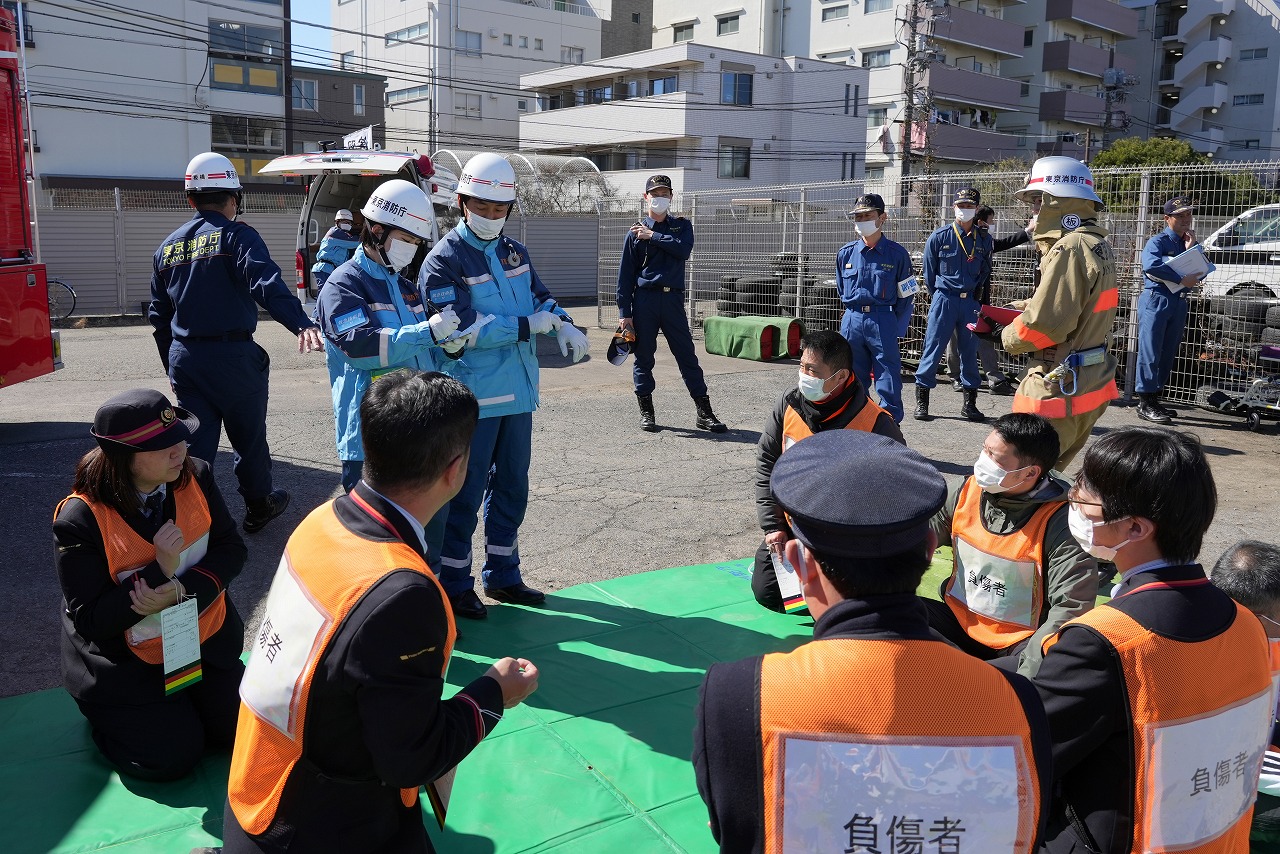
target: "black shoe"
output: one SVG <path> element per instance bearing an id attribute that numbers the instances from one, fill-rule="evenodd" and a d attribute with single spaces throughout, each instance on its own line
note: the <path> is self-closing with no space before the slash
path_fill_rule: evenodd
<path id="1" fill-rule="evenodd" d="M 962 392 L 964 388 L 962 381 L 958 379 L 952 381 L 952 388 L 954 392 Z"/>
<path id="2" fill-rule="evenodd" d="M 990 391 L 992 395 L 1006 396 L 1010 396 L 1014 395 L 1016 390 L 1014 385 L 1006 378 L 1002 378 L 990 383 Z"/>
<path id="3" fill-rule="evenodd" d="M 658 432 L 659 428 L 656 423 L 656 417 L 651 395 L 642 395 L 636 394 L 641 415 L 640 422 L 641 429 L 647 432 Z"/>
<path id="4" fill-rule="evenodd" d="M 480 599 L 474 590 L 469 589 L 449 597 L 450 605 L 455 617 L 478 620 L 487 618 L 487 607 Z"/>
<path id="5" fill-rule="evenodd" d="M 1167 418 L 1174 419 L 1178 417 L 1178 412 L 1175 410 L 1160 403 L 1157 397 L 1154 401 L 1155 407 L 1165 414 Z"/>
<path id="6" fill-rule="evenodd" d="M 916 407 L 913 414 L 914 419 L 923 421 L 930 420 L 929 407 L 930 389 L 917 385 L 915 389 L 916 403 Z"/>
<path id="7" fill-rule="evenodd" d="M 978 389 L 966 389 L 964 392 L 964 401 L 960 415 L 970 421 L 977 422 L 982 422 L 986 420 L 986 416 L 977 408 L 976 403 L 978 393 Z"/>
<path id="8" fill-rule="evenodd" d="M 715 433 L 722 433 L 727 431 L 727 426 L 717 418 L 711 408 L 709 396 L 705 395 L 694 398 L 697 414 L 695 425 L 697 429 L 703 429 Z"/>
<path id="9" fill-rule="evenodd" d="M 1173 421 L 1155 401 L 1154 395 L 1139 395 L 1139 403 L 1137 411 L 1138 417 L 1149 422 L 1161 425 L 1170 425 Z"/>
<path id="10" fill-rule="evenodd" d="M 523 605 L 535 605 L 543 603 L 546 597 L 543 592 L 527 586 L 522 581 L 515 584 L 497 588 L 483 588 L 486 596 L 498 602 Z"/>
<path id="11" fill-rule="evenodd" d="M 245 533 L 255 533 L 261 530 L 273 519 L 280 515 L 288 507 L 290 500 L 290 494 L 282 489 L 272 491 L 266 498 L 248 504 L 242 526 Z"/>

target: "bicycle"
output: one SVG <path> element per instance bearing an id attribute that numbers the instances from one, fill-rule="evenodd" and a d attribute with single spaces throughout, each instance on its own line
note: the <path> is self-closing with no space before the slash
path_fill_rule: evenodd
<path id="1" fill-rule="evenodd" d="M 76 293 L 70 284 L 56 278 L 48 278 L 47 282 L 49 307 L 51 320 L 60 321 L 69 318 L 76 308 Z"/>

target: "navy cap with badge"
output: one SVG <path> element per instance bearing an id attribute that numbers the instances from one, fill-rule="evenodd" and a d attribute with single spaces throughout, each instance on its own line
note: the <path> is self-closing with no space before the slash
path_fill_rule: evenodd
<path id="1" fill-rule="evenodd" d="M 671 180 L 669 176 L 661 174 L 657 174 L 649 177 L 646 183 L 645 189 L 645 193 L 649 193 L 656 188 L 665 188 L 669 190 L 673 190 Z"/>
<path id="2" fill-rule="evenodd" d="M 786 512 L 797 539 L 820 557 L 880 557 L 899 554 L 925 541 L 931 518 L 946 500 L 947 488 L 944 479 L 924 456 L 891 439 L 859 430 L 828 430 L 803 439 L 783 453 L 772 471 L 771 490 L 775 502 Z"/>
<path id="3" fill-rule="evenodd" d="M 855 214 L 873 211 L 881 213 L 885 212 L 885 206 L 883 198 L 879 194 L 869 193 L 859 196 L 855 201 L 854 206 L 850 213 Z"/>
<path id="4" fill-rule="evenodd" d="M 613 366 L 622 366 L 631 354 L 636 336 L 631 330 L 620 325 L 612 337 L 607 352 L 607 359 Z"/>
<path id="5" fill-rule="evenodd" d="M 172 405 L 164 394 L 150 389 L 134 389 L 114 396 L 100 406 L 95 415 L 91 433 L 104 449 L 123 446 L 135 451 L 150 451 L 166 449 L 189 439 L 199 427 L 199 420 L 187 410 Z"/>
<path id="6" fill-rule="evenodd" d="M 1194 212 L 1194 203 L 1190 197 L 1183 195 L 1172 198 L 1166 201 L 1163 207 L 1163 212 L 1165 216 L 1172 216 L 1187 212 Z"/>
<path id="7" fill-rule="evenodd" d="M 981 200 L 981 194 L 978 189 L 971 187 L 966 187 L 958 190 L 955 195 L 954 204 L 965 203 L 970 203 L 976 205 L 980 204 Z"/>

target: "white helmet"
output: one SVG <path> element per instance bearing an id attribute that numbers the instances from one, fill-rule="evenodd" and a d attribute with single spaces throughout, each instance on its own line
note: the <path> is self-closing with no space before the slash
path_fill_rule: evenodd
<path id="1" fill-rule="evenodd" d="M 223 155 L 213 152 L 205 152 L 194 157 L 185 168 L 185 188 L 186 192 L 223 191 L 237 191 L 242 189 L 238 176 L 230 160 Z"/>
<path id="2" fill-rule="evenodd" d="M 1099 204 L 1105 204 L 1095 191 L 1092 173 L 1086 164 L 1074 158 L 1063 156 L 1049 156 L 1037 160 L 1033 165 L 1025 187 L 1014 193 L 1015 197 L 1025 202 L 1029 193 L 1043 192 L 1056 197 L 1067 198 L 1080 198 L 1090 200 Z"/>
<path id="3" fill-rule="evenodd" d="M 516 196 L 516 178 L 514 170 L 510 163 L 495 153 L 481 153 L 470 159 L 463 168 L 462 174 L 457 186 L 457 194 L 492 202 L 507 203 L 515 202 Z"/>
<path id="4" fill-rule="evenodd" d="M 335 222 L 354 222 L 354 218 L 352 212 L 348 209 L 339 209 L 335 216 Z"/>
<path id="5" fill-rule="evenodd" d="M 393 179 L 382 184 L 372 193 L 361 212 L 367 222 L 400 229 L 425 240 L 431 239 L 434 213 L 430 200 L 422 190 L 411 182 L 400 179 Z"/>

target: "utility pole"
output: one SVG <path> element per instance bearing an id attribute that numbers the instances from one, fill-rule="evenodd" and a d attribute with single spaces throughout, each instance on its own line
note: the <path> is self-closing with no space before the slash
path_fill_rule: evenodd
<path id="1" fill-rule="evenodd" d="M 1111 143 L 1110 134 L 1112 130 L 1126 130 L 1131 126 L 1132 117 L 1125 113 L 1123 121 L 1114 122 L 1115 111 L 1113 105 L 1126 102 L 1129 90 L 1138 84 L 1139 78 L 1125 74 L 1123 70 L 1115 67 L 1115 50 L 1113 46 L 1110 51 L 1109 66 L 1103 74 L 1105 110 L 1102 140 L 1102 147 L 1105 148 Z"/>
<path id="2" fill-rule="evenodd" d="M 903 123 L 903 136 L 900 155 L 901 172 L 900 189 L 900 205 L 905 207 L 909 204 L 911 171 L 913 158 L 912 148 L 915 125 L 922 122 L 926 125 L 926 172 L 932 172 L 932 159 L 927 130 L 932 100 L 926 77 L 927 71 L 936 54 L 929 39 L 932 31 L 931 20 L 923 14 L 922 6 L 926 1 L 940 6 L 939 0 L 907 0 L 905 18 L 898 19 L 900 43 L 906 47 L 906 60 L 904 64 L 904 93 L 906 100 Z M 917 109 L 923 110 L 917 119 Z"/>

